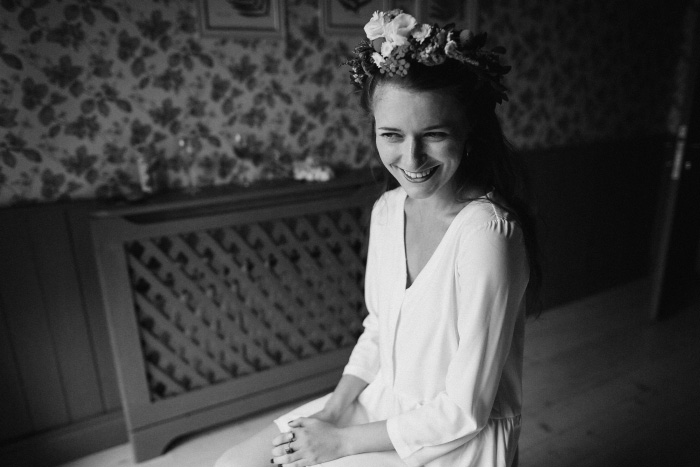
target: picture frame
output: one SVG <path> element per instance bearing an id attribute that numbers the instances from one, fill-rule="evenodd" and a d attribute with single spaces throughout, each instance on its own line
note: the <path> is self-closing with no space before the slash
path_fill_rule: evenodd
<path id="1" fill-rule="evenodd" d="M 285 4 L 283 0 L 261 0 L 257 2 L 228 0 L 198 0 L 200 33 L 204 37 L 257 38 L 266 38 L 281 39 L 285 37 L 286 29 L 286 15 Z"/>
<path id="2" fill-rule="evenodd" d="M 320 23 L 321 33 L 326 36 L 335 35 L 358 36 L 362 35 L 362 29 L 371 17 L 374 12 L 378 10 L 386 10 L 389 3 L 387 0 L 366 0 L 362 1 L 340 0 L 320 0 L 321 10 L 321 18 Z"/>

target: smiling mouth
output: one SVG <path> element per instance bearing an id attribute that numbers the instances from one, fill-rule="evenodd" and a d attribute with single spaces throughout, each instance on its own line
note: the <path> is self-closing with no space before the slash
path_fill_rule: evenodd
<path id="1" fill-rule="evenodd" d="M 413 183 L 418 183 L 426 181 L 432 177 L 432 176 L 437 170 L 439 166 L 435 166 L 427 170 L 419 172 L 410 172 L 403 169 L 400 169 L 406 179 Z"/>

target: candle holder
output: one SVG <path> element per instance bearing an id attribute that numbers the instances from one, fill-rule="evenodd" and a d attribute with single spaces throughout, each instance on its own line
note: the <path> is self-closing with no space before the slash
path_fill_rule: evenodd
<path id="1" fill-rule="evenodd" d="M 185 172 L 185 179 L 186 181 L 184 191 L 189 194 L 195 194 L 200 190 L 197 182 L 197 168 L 196 164 L 197 158 L 197 154 L 202 150 L 202 144 L 200 139 L 195 135 L 190 135 L 180 138 L 178 141 L 180 160 L 182 161 Z"/>

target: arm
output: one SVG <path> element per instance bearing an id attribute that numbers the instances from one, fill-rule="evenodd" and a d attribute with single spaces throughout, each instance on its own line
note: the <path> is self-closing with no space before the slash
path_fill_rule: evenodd
<path id="1" fill-rule="evenodd" d="M 368 253 L 365 277 L 365 301 L 369 313 L 363 322 L 364 331 L 360 336 L 343 371 L 343 375 L 323 410 L 312 416 L 314 417 L 335 424 L 340 416 L 374 378 L 379 370 L 379 326 L 375 303 L 372 296 L 372 292 L 375 282 L 376 269 L 378 262 L 376 247 L 376 242 L 373 238 L 371 229 L 368 249 Z"/>
<path id="2" fill-rule="evenodd" d="M 285 448 L 292 438 L 291 433 L 282 433 L 273 439 L 272 459 L 273 463 L 296 466 L 311 465 L 345 456 L 353 452 L 368 452 L 374 450 L 385 450 L 393 449 L 386 428 L 386 422 L 382 422 L 350 428 L 339 428 L 335 426 L 342 415 L 379 372 L 379 321 L 375 311 L 377 308 L 372 290 L 376 289 L 376 269 L 380 263 L 377 250 L 377 239 L 373 236 L 376 206 L 372 213 L 365 281 L 365 301 L 369 313 L 363 322 L 364 330 L 354 348 L 340 380 L 323 409 L 307 418 L 299 418 L 289 423 L 295 437 L 293 443 L 294 453 L 286 453 Z"/>
<path id="3" fill-rule="evenodd" d="M 348 407 L 359 395 L 364 389 L 368 383 L 362 379 L 350 374 L 344 374 L 335 389 L 330 398 L 326 403 L 325 407 L 319 412 L 311 416 L 312 417 L 332 424 L 336 424 L 341 415 Z"/>
<path id="4" fill-rule="evenodd" d="M 449 363 L 444 390 L 418 408 L 389 418 L 386 429 L 399 456 L 409 465 L 422 465 L 458 447 L 474 438 L 487 423 L 498 389 L 503 369 L 509 353 L 516 323 L 521 316 L 521 303 L 528 280 L 528 267 L 520 229 L 514 223 L 498 218 L 464 235 L 457 258 L 457 326 L 459 344 Z"/>
<path id="5" fill-rule="evenodd" d="M 377 238 L 376 230 L 374 227 L 376 207 L 372 214 L 365 277 L 365 302 L 368 312 L 363 322 L 364 331 L 360 336 L 354 348 L 347 364 L 343 371 L 343 375 L 352 375 L 368 383 L 372 382 L 379 370 L 379 319 L 377 315 L 376 290 L 378 268 L 380 263 L 377 243 L 382 240 Z"/>
<path id="6" fill-rule="evenodd" d="M 345 374 L 342 378 L 323 410 L 309 417 L 300 417 L 288 423 L 292 431 L 277 435 L 272 442 L 273 446 L 271 462 L 280 465 L 299 467 L 319 464 L 350 455 L 368 452 L 394 450 L 388 434 L 385 421 L 339 428 L 336 424 L 342 413 L 357 397 L 367 385 L 365 381 L 354 376 Z M 288 454 L 285 449 L 289 444 L 293 445 L 294 452 Z"/>

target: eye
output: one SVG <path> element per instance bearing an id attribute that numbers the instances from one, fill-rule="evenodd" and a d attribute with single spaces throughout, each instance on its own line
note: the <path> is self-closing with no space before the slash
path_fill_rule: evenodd
<path id="1" fill-rule="evenodd" d="M 425 137 L 432 140 L 440 140 L 445 138 L 449 135 L 446 132 L 436 131 L 432 132 L 429 132 L 424 134 Z"/>
<path id="2" fill-rule="evenodd" d="M 396 142 L 401 140 L 401 136 L 399 133 L 393 132 L 381 132 L 379 136 L 384 139 L 390 142 Z"/>

